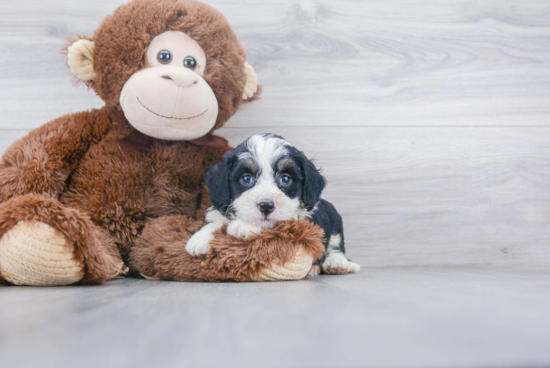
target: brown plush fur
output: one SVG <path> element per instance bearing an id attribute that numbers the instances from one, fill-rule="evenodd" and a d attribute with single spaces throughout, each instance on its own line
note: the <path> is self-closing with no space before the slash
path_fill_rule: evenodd
<path id="1" fill-rule="evenodd" d="M 95 45 L 94 56 L 94 70 L 100 71 L 94 81 L 88 83 L 106 103 L 107 107 L 118 107 L 120 94 L 125 82 L 135 73 L 145 66 L 147 48 L 153 38 L 166 31 L 181 31 L 193 38 L 205 51 L 207 62 L 205 73 L 203 77 L 213 90 L 219 104 L 219 112 L 214 129 L 221 127 L 236 111 L 241 103 L 246 79 L 244 68 L 246 52 L 224 16 L 206 4 L 190 0 L 135 0 L 127 4 L 120 6 L 113 14 L 105 18 L 92 37 Z M 113 58 L 119 58 L 121 62 L 113 62 Z"/>
<path id="2" fill-rule="evenodd" d="M 41 221 L 61 232 L 74 245 L 77 258 L 85 264 L 86 273 L 81 283 L 101 283 L 125 271 L 121 259 L 138 273 L 154 278 L 180 280 L 228 280 L 241 281 L 255 279 L 262 268 L 270 265 L 273 260 L 285 261 L 291 258 L 296 247 L 302 246 L 317 259 L 322 250 L 320 230 L 306 222 L 290 222 L 269 230 L 250 242 L 235 239 L 220 231 L 213 243 L 213 250 L 203 258 L 191 258 L 184 249 L 187 239 L 203 225 L 204 213 L 209 204 L 203 176 L 208 167 L 217 162 L 228 149 L 212 148 L 181 142 L 155 140 L 148 146 L 127 156 L 122 156 L 117 141 L 134 131 L 125 118 L 119 103 L 121 89 L 130 76 L 144 67 L 147 46 L 156 35 L 168 30 L 181 30 L 197 41 L 208 57 L 204 78 L 213 89 L 219 103 L 219 113 L 214 130 L 222 126 L 235 112 L 240 105 L 246 79 L 244 71 L 246 53 L 225 18 L 211 7 L 193 0 L 133 0 L 107 17 L 93 35 L 95 80 L 87 83 L 106 103 L 104 108 L 62 116 L 35 130 L 9 147 L 0 161 L 0 237 L 20 221 Z"/>
<path id="3" fill-rule="evenodd" d="M 139 270 L 148 278 L 161 280 L 194 281 L 251 281 L 258 280 L 261 271 L 276 261 L 283 263 L 290 261 L 300 247 L 315 260 L 324 254 L 324 247 L 320 240 L 323 234 L 320 228 L 306 221 L 293 220 L 281 223 L 272 229 L 264 229 L 261 234 L 252 236 L 249 242 L 244 242 L 227 234 L 225 226 L 216 231 L 215 238 L 211 243 L 211 249 L 205 256 L 193 257 L 186 252 L 185 245 L 190 236 L 203 225 L 195 222 L 186 227 L 187 219 L 181 216 L 172 216 L 153 220 L 150 224 L 146 225 L 142 235 L 132 250 L 131 265 Z"/>
<path id="4" fill-rule="evenodd" d="M 124 266 L 114 241 L 106 232 L 92 223 L 90 218 L 77 209 L 68 208 L 49 196 L 34 194 L 29 194 L 10 199 L 0 206 L 0 222 L 2 226 L 0 230 L 0 237 L 20 221 L 38 221 L 48 224 L 65 235 L 75 246 L 76 259 L 84 263 L 86 267 L 86 272 L 82 283 L 99 283 L 115 277 L 123 271 Z"/>

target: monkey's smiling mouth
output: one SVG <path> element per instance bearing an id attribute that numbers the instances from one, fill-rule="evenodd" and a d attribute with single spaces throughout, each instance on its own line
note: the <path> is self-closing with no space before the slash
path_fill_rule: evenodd
<path id="1" fill-rule="evenodd" d="M 145 109 L 154 114 L 161 117 L 169 119 L 186 120 L 196 118 L 203 115 L 209 110 L 208 108 L 203 112 L 200 114 L 194 116 L 181 118 L 175 117 L 170 117 L 166 116 L 156 113 L 147 107 L 140 101 L 139 97 L 136 96 L 136 97 L 138 101 Z"/>

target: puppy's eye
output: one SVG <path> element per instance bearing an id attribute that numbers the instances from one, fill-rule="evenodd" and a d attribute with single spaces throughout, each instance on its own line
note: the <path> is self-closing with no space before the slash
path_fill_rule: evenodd
<path id="1" fill-rule="evenodd" d="M 164 64 L 168 64 L 171 62 L 172 58 L 170 51 L 166 50 L 161 50 L 157 55 L 157 59 L 160 63 Z"/>
<path id="2" fill-rule="evenodd" d="M 192 70 L 193 70 L 197 67 L 197 63 L 195 59 L 191 56 L 187 56 L 184 60 L 183 65 L 184 63 L 184 67 L 188 68 Z"/>
<path id="3" fill-rule="evenodd" d="M 244 174 L 241 178 L 240 180 L 243 185 L 247 186 L 251 186 L 254 182 L 254 178 L 249 174 Z"/>
<path id="4" fill-rule="evenodd" d="M 289 175 L 283 174 L 279 179 L 279 183 L 283 186 L 288 186 L 292 184 L 292 179 Z"/>

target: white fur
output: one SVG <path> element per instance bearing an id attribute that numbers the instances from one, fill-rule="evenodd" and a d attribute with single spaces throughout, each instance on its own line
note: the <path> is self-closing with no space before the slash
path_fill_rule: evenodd
<path id="1" fill-rule="evenodd" d="M 200 254 L 206 254 L 210 250 L 210 246 L 209 242 L 214 238 L 212 234 L 216 230 L 220 228 L 224 223 L 215 222 L 213 223 L 209 223 L 204 226 L 189 239 L 186 245 L 187 252 L 193 256 L 196 256 Z"/>
<path id="2" fill-rule="evenodd" d="M 225 223 L 229 223 L 229 220 L 218 211 L 210 207 L 206 215 L 206 220 L 208 223 L 191 237 L 186 244 L 186 248 L 187 252 L 193 256 L 196 256 L 200 254 L 205 254 L 209 251 L 210 247 L 209 243 L 213 238 L 212 233 L 216 230 L 220 228 Z"/>
<path id="3" fill-rule="evenodd" d="M 280 190 L 272 178 L 271 179 L 263 178 L 263 174 L 253 188 L 241 194 L 232 204 L 232 208 L 235 212 L 235 217 L 260 227 L 267 228 L 271 228 L 281 221 L 289 220 L 295 217 L 300 206 L 300 202 L 298 198 L 289 198 Z M 273 201 L 275 209 L 266 219 L 259 209 L 258 203 L 267 200 Z"/>
<path id="4" fill-rule="evenodd" d="M 230 223 L 230 220 L 222 214 L 217 210 L 212 207 L 210 207 L 207 212 L 206 216 L 205 217 L 206 221 L 210 223 L 216 222 L 221 223 Z"/>
<path id="5" fill-rule="evenodd" d="M 355 273 L 360 270 L 360 266 L 356 263 L 349 261 L 341 251 L 340 248 L 341 242 L 342 240 L 340 234 L 335 234 L 330 237 L 329 243 L 327 249 L 327 255 L 321 267 L 323 272 L 329 274 L 336 274 Z"/>
<path id="6" fill-rule="evenodd" d="M 254 160 L 260 169 L 260 174 L 254 186 L 249 190 L 243 193 L 232 203 L 231 207 L 235 212 L 235 217 L 260 228 L 271 228 L 281 221 L 289 220 L 296 217 L 301 201 L 297 198 L 289 198 L 278 187 L 274 177 L 273 166 L 276 161 L 282 156 L 288 152 L 286 148 L 292 144 L 282 139 L 275 137 L 263 135 L 254 135 L 247 142 L 247 147 L 250 152 L 243 153 L 238 157 L 241 159 L 249 158 Z M 258 204 L 266 200 L 270 200 L 274 202 L 274 211 L 265 219 L 263 214 L 259 210 Z"/>
<path id="7" fill-rule="evenodd" d="M 301 205 L 299 207 L 295 214 L 294 219 L 296 219 L 300 218 L 305 220 L 309 220 L 315 211 L 317 211 L 318 206 L 317 203 L 311 211 L 308 211 L 305 206 Z"/>
<path id="8" fill-rule="evenodd" d="M 335 253 L 340 251 L 340 248 L 342 240 L 340 234 L 332 234 L 329 240 L 328 246 L 327 253 Z"/>
<path id="9" fill-rule="evenodd" d="M 287 153 L 286 146 L 292 146 L 289 142 L 280 138 L 267 135 L 256 135 L 249 138 L 247 142 L 247 147 L 249 152 L 241 154 L 238 158 L 250 157 L 255 160 L 262 170 L 268 169 L 272 175 L 272 166 L 278 158 Z"/>
<path id="10" fill-rule="evenodd" d="M 227 233 L 237 238 L 249 239 L 251 235 L 255 234 L 259 234 L 261 232 L 262 228 L 249 223 L 244 221 L 240 219 L 237 219 L 232 221 L 229 225 L 227 229 Z"/>

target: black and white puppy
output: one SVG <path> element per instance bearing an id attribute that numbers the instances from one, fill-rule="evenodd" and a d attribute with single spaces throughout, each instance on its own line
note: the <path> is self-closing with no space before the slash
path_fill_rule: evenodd
<path id="1" fill-rule="evenodd" d="M 224 156 L 221 161 L 206 173 L 206 184 L 210 191 L 210 200 L 213 205 L 208 211 L 206 218 L 208 224 L 190 238 L 185 249 L 192 255 L 208 253 L 209 241 L 213 238 L 212 233 L 224 224 L 228 224 L 227 233 L 238 238 L 247 238 L 254 233 L 259 234 L 263 228 L 271 228 L 281 221 L 302 217 L 323 228 L 326 256 L 316 262 L 310 273 L 314 274 L 319 273 L 319 266 L 324 273 L 341 274 L 360 271 L 359 265 L 348 260 L 344 254 L 345 250 L 342 218 L 331 203 L 319 198 L 325 186 L 325 180 L 311 161 L 301 152 L 280 136 L 272 134 L 254 135 Z"/>

